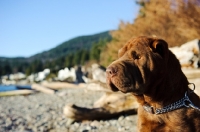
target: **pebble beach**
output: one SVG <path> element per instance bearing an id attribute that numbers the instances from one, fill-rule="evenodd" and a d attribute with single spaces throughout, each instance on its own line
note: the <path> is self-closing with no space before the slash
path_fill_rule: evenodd
<path id="1" fill-rule="evenodd" d="M 94 102 L 100 98 L 103 94 L 103 92 L 92 91 L 79 88 L 66 88 L 57 91 L 56 93 L 51 95 L 39 92 L 34 94 L 24 96 L 22 95 L 14 96 L 0 97 L 0 132 L 116 132 L 121 131 L 132 132 L 136 131 L 137 115 L 122 115 L 118 117 L 107 120 L 97 120 L 87 121 L 71 122 L 71 119 L 66 118 L 63 114 L 63 107 L 68 104 L 74 104 L 83 107 L 92 108 Z"/>

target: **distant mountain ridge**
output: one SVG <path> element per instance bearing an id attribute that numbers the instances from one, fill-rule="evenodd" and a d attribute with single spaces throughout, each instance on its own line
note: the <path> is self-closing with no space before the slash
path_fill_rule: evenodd
<path id="1" fill-rule="evenodd" d="M 5 61 L 10 62 L 16 62 L 14 61 L 22 62 L 27 60 L 27 58 L 25 57 L 0 57 L 0 64 Z"/>
<path id="2" fill-rule="evenodd" d="M 104 32 L 102 32 L 97 34 L 77 37 L 64 42 L 57 46 L 51 49 L 34 55 L 30 57 L 0 57 L 0 77 L 3 75 L 8 75 L 12 73 L 23 72 L 29 75 L 33 73 L 39 72 L 45 68 L 50 68 L 53 73 L 54 71 L 54 74 L 61 68 L 68 66 L 68 67 L 89 61 L 89 57 L 91 50 L 96 52 L 98 55 L 98 53 L 100 49 L 98 49 L 99 44 L 106 44 L 106 42 L 110 41 L 112 38 L 108 31 Z"/>
<path id="3" fill-rule="evenodd" d="M 84 49 L 89 50 L 94 43 L 96 43 L 102 39 L 111 39 L 111 37 L 109 33 L 109 31 L 105 31 L 107 32 L 104 32 L 92 35 L 84 36 L 80 36 L 69 40 L 47 51 L 45 51 L 41 53 L 39 53 L 33 56 L 29 57 L 29 60 L 41 59 L 54 59 L 60 57 L 65 56 L 69 54 L 77 51 L 81 49 Z"/>
<path id="4" fill-rule="evenodd" d="M 26 61 L 31 62 L 31 61 L 39 59 L 40 60 L 42 59 L 43 61 L 48 60 L 55 59 L 60 57 L 65 56 L 69 54 L 77 51 L 81 49 L 84 49 L 89 50 L 94 43 L 96 43 L 101 40 L 106 39 L 111 39 L 111 34 L 110 36 L 109 31 L 105 31 L 105 32 L 98 33 L 98 34 L 83 36 L 76 37 L 67 41 L 66 41 L 55 47 L 47 51 L 46 51 L 39 53 L 36 54 L 30 57 L 12 57 L 14 58 L 8 57 L 0 57 L 0 61 L 2 62 L 6 61 L 10 62 L 17 61 Z"/>

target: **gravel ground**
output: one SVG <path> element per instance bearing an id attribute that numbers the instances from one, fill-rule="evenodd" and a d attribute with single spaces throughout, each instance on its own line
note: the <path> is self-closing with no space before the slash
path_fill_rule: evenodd
<path id="1" fill-rule="evenodd" d="M 104 120 L 96 121 L 98 120 L 90 121 L 76 122 L 69 125 L 70 120 L 65 117 L 62 112 L 63 108 L 66 104 L 75 104 L 79 106 L 85 107 L 92 108 L 93 103 L 101 97 L 103 93 L 94 91 L 87 91 L 83 89 L 75 88 L 70 88 L 66 89 L 59 90 L 55 95 L 50 95 L 43 93 L 38 93 L 26 96 L 20 96 L 0 97 L 0 132 L 114 132 L 121 131 L 132 132 L 136 131 L 136 125 L 137 115 L 122 115 L 119 117 L 108 120 Z"/>

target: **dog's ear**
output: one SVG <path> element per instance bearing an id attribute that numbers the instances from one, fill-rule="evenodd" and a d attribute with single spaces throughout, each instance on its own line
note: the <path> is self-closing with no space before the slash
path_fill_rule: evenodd
<path id="1" fill-rule="evenodd" d="M 166 57 L 168 52 L 167 53 L 168 49 L 168 45 L 166 41 L 165 43 L 165 41 L 161 39 L 156 39 L 158 40 L 153 41 L 150 46 L 152 50 L 152 51 L 157 53 L 163 58 L 165 58 Z"/>

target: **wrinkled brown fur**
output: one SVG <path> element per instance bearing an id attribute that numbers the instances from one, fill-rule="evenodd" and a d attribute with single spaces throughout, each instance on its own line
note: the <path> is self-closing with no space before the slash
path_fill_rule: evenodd
<path id="1" fill-rule="evenodd" d="M 168 44 L 164 40 L 155 38 L 143 37 L 134 38 L 130 40 L 120 49 L 118 54 L 119 58 L 107 67 L 107 83 L 108 87 L 115 91 L 119 90 L 125 93 L 129 92 L 133 94 L 136 98 L 140 105 L 138 111 L 138 131 L 143 132 L 157 131 L 160 132 L 200 132 L 200 111 L 196 110 L 197 109 L 182 107 L 182 108 L 165 113 L 156 115 L 156 114 L 149 113 L 143 109 L 143 105 L 147 104 L 156 108 L 162 108 L 179 100 L 184 97 L 186 91 L 190 91 L 188 85 L 189 83 L 186 77 L 183 73 L 180 66 L 179 62 L 175 56 L 168 48 Z M 200 108 L 200 99 L 194 92 L 188 95 L 190 99 L 194 104 L 194 105 Z"/>

